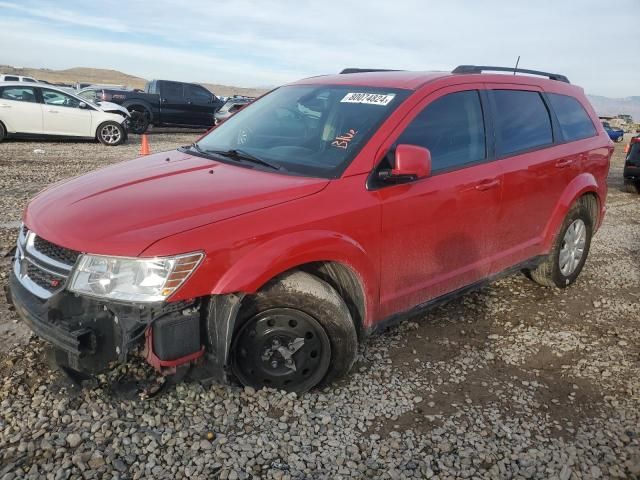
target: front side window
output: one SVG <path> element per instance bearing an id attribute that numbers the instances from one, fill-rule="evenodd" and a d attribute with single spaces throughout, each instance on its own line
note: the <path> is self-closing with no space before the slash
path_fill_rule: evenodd
<path id="1" fill-rule="evenodd" d="M 26 82 L 36 83 L 36 80 L 32 78 L 28 77 L 23 77 L 23 81 Z"/>
<path id="2" fill-rule="evenodd" d="M 82 98 L 90 102 L 94 103 L 98 100 L 97 93 L 95 90 L 85 90 L 87 91 L 79 92 L 77 95 Z"/>
<path id="3" fill-rule="evenodd" d="M 429 149 L 431 153 L 433 172 L 451 170 L 466 164 L 477 162 L 486 158 L 485 130 L 481 104 L 478 92 L 473 90 L 453 93 L 444 96 L 427 105 L 409 125 L 399 138 L 396 143 L 417 145 Z"/>
<path id="4" fill-rule="evenodd" d="M 34 89 L 31 87 L 4 87 L 0 89 L 0 99 L 7 100 L 36 103 L 37 102 Z"/>
<path id="5" fill-rule="evenodd" d="M 199 141 L 195 147 L 203 153 L 239 150 L 277 165 L 283 172 L 332 179 L 339 175 L 390 113 L 409 95 L 410 91 L 400 89 L 359 86 L 325 85 L 293 85 L 279 88 L 243 108 Z"/>
<path id="6" fill-rule="evenodd" d="M 533 91 L 509 90 L 496 90 L 492 92 L 495 104 L 496 128 L 498 139 L 498 156 L 504 156 L 546 145 L 553 143 L 553 134 L 549 113 L 540 94 Z"/>
<path id="7" fill-rule="evenodd" d="M 569 141 L 577 140 L 595 136 L 597 132 L 589 116 L 584 108 L 576 98 L 569 96 L 560 94 L 548 93 L 547 95 L 558 120 L 564 140 Z"/>
<path id="8" fill-rule="evenodd" d="M 193 102 L 199 104 L 206 104 L 211 103 L 212 98 L 212 94 L 202 87 L 195 85 L 187 85 L 186 88 L 187 89 L 186 96 Z"/>
<path id="9" fill-rule="evenodd" d="M 44 88 L 42 90 L 43 99 L 45 104 L 54 106 L 74 108 L 79 108 L 80 103 L 83 103 L 78 99 L 57 91 Z"/>

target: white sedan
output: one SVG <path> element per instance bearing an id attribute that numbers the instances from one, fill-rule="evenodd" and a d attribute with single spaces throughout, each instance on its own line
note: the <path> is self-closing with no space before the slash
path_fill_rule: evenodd
<path id="1" fill-rule="evenodd" d="M 2 82 L 0 86 L 0 142 L 7 137 L 59 137 L 96 139 L 106 145 L 118 145 L 126 140 L 129 114 L 124 107 L 107 102 L 91 103 L 84 99 L 57 88 L 41 84 L 26 84 L 22 82 Z"/>

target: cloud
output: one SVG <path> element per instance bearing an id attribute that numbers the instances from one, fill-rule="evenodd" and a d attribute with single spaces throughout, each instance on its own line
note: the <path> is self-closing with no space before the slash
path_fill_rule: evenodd
<path id="1" fill-rule="evenodd" d="M 618 39 L 612 44 L 599 34 L 603 25 L 615 25 L 617 32 L 625 32 L 620 44 L 640 45 L 640 31 L 633 16 L 620 13 L 635 10 L 634 0 L 619 0 L 615 9 L 603 8 L 598 0 L 583 0 L 577 9 L 574 3 L 540 0 L 534 4 L 496 0 L 486 0 L 480 3 L 457 0 L 442 2 L 419 0 L 382 1 L 326 0 L 322 2 L 226 0 L 191 0 L 180 5 L 168 0 L 158 0 L 154 2 L 103 0 L 98 4 L 69 0 L 47 3 L 36 0 L 9 1 L 0 0 L 1 40 L 0 62 L 49 67 L 94 66 L 113 68 L 148 77 L 163 77 L 244 85 L 276 84 L 306 76 L 335 72 L 346 66 L 396 68 L 420 70 L 447 70 L 464 63 L 513 65 L 518 55 L 522 55 L 521 66 L 563 73 L 590 92 L 618 96 L 638 94 L 640 71 L 627 56 L 618 53 Z"/>

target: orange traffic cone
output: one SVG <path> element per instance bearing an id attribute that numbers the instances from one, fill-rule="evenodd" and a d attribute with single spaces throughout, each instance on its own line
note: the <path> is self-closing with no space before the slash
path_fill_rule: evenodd
<path id="1" fill-rule="evenodd" d="M 143 156 L 148 155 L 151 153 L 149 144 L 147 134 L 142 134 L 142 140 L 140 152 L 140 156 Z"/>

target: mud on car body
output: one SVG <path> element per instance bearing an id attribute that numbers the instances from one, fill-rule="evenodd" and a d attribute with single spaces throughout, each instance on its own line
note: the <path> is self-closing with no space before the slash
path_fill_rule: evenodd
<path id="1" fill-rule="evenodd" d="M 560 75 L 521 70 L 544 78 L 483 73 L 488 67 L 463 66 L 450 73 L 347 70 L 344 74 L 310 78 L 277 89 L 250 104 L 192 145 L 116 165 L 50 187 L 31 201 L 25 210 L 8 291 L 18 312 L 36 333 L 54 346 L 59 364 L 75 370 L 96 373 L 141 351 L 150 364 L 166 375 L 188 372 L 193 379 L 235 380 L 258 388 L 266 386 L 301 392 L 346 374 L 355 361 L 358 343 L 370 333 L 398 319 L 519 269 L 541 285 L 563 288 L 575 281 L 587 258 L 591 238 L 603 219 L 607 172 L 613 147 L 582 91 Z"/>

